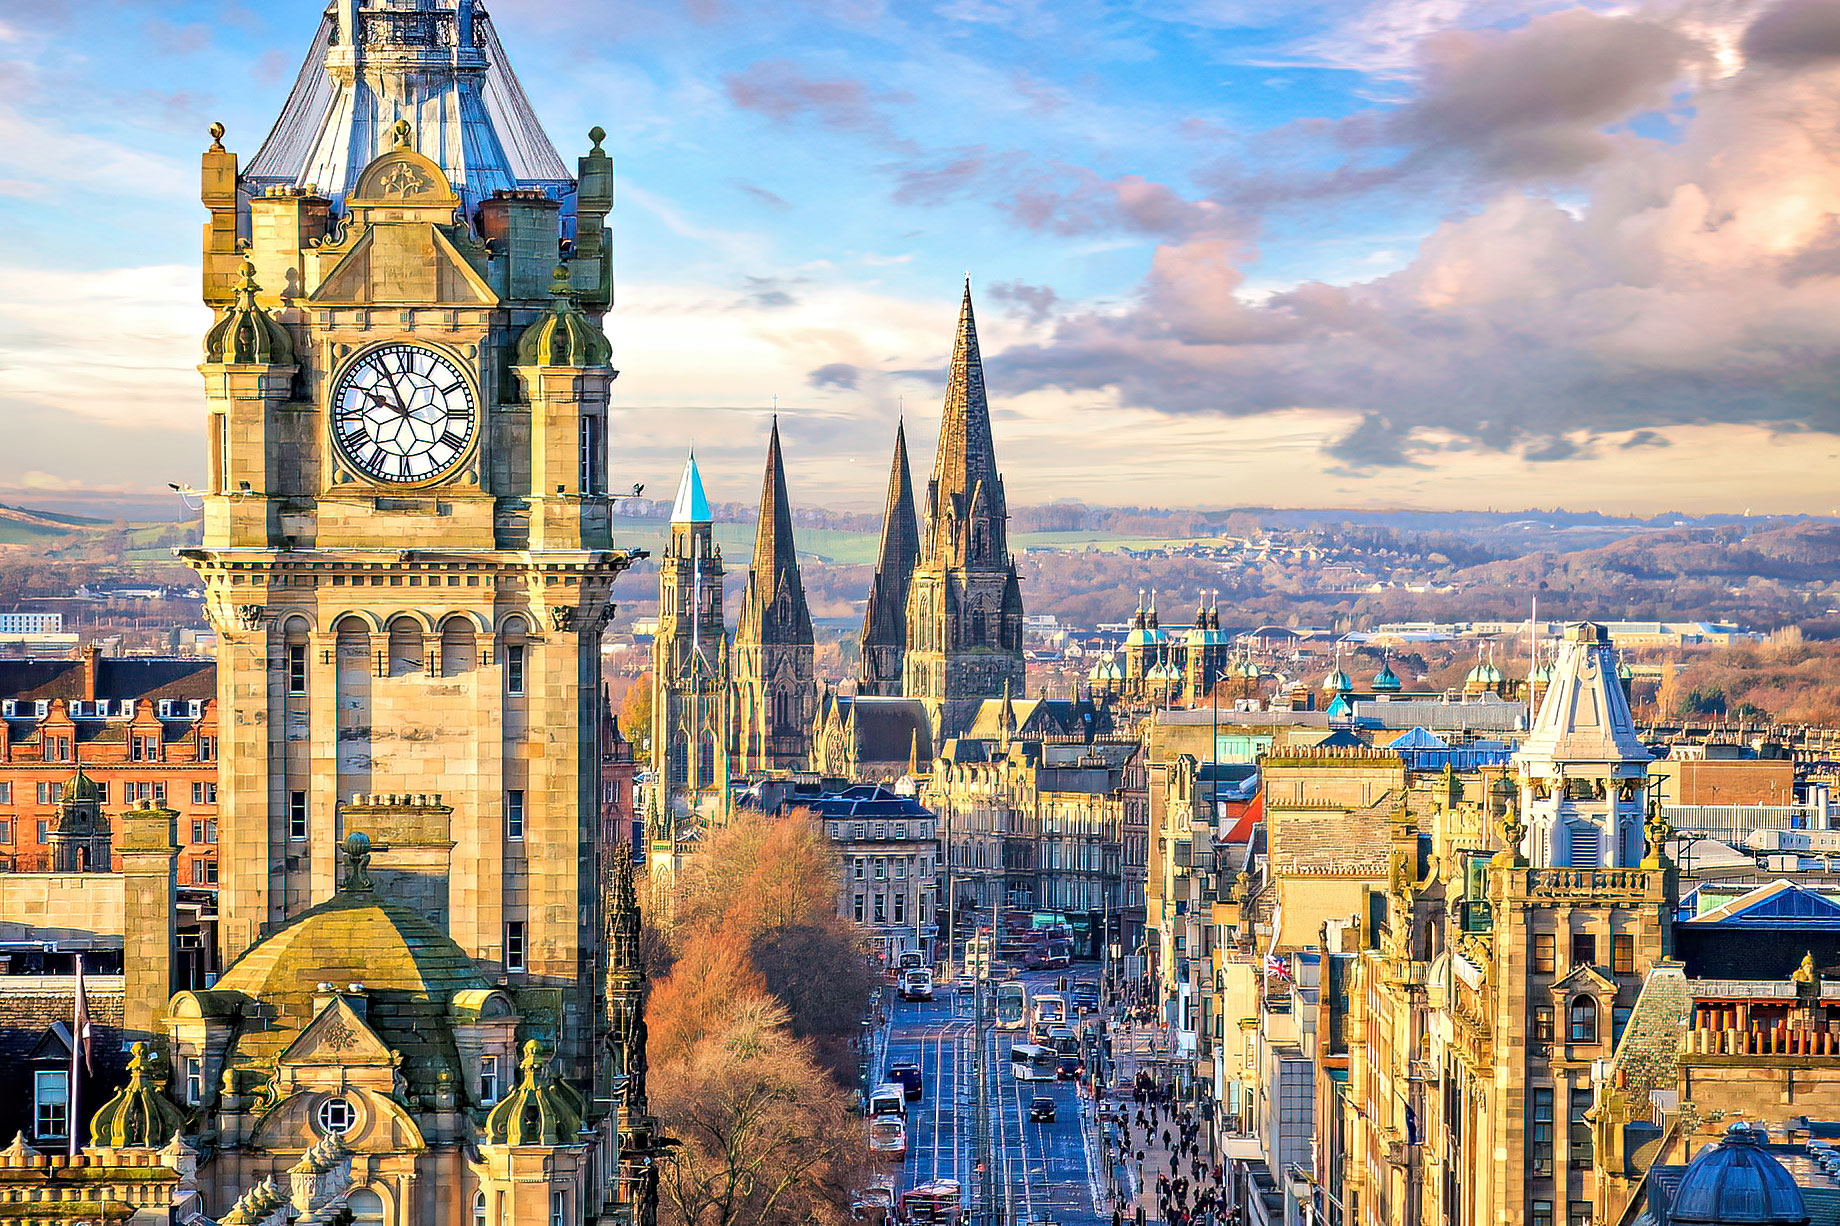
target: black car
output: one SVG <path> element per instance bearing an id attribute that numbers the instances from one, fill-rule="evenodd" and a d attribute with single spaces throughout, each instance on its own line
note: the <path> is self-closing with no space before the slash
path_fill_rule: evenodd
<path id="1" fill-rule="evenodd" d="M 1085 1071 L 1084 1061 L 1078 1054 L 1062 1054 L 1058 1057 L 1057 1080 L 1077 1080 Z"/>
<path id="2" fill-rule="evenodd" d="M 887 1071 L 887 1081 L 902 1085 L 906 1101 L 916 1101 L 921 1099 L 923 1094 L 922 1072 L 918 1064 L 911 1062 L 899 1062 L 889 1065 Z"/>
<path id="3" fill-rule="evenodd" d="M 1055 1100 L 1048 1096 L 1037 1096 L 1032 1098 L 1029 1106 L 1028 1115 L 1030 1122 L 1047 1123 L 1053 1123 L 1056 1118 L 1056 1107 Z"/>

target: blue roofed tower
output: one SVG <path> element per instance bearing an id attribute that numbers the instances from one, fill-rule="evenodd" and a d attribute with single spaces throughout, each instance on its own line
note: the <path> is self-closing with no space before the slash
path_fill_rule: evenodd
<path id="1" fill-rule="evenodd" d="M 729 774 L 731 696 L 728 641 L 724 622 L 722 554 L 713 537 L 713 516 L 693 452 L 687 461 L 672 507 L 669 544 L 660 560 L 659 617 L 652 650 L 655 685 L 653 745 L 657 760 L 662 811 L 657 815 L 665 832 L 675 831 L 681 817 L 720 809 Z M 661 832 L 649 829 L 648 840 Z"/>

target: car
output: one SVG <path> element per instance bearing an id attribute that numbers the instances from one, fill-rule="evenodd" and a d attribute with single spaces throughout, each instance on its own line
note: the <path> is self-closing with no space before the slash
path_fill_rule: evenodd
<path id="1" fill-rule="evenodd" d="M 1048 1096 L 1036 1096 L 1031 1099 L 1028 1111 L 1029 1122 L 1046 1123 L 1054 1123 L 1056 1118 L 1056 1107 L 1055 1100 Z"/>
<path id="2" fill-rule="evenodd" d="M 931 972 L 924 968 L 915 968 L 902 971 L 899 983 L 899 994 L 902 999 L 910 1001 L 932 1001 L 934 997 L 934 985 Z"/>
<path id="3" fill-rule="evenodd" d="M 1058 1057 L 1057 1080 L 1076 1080 L 1084 1074 L 1085 1070 L 1084 1061 L 1076 1054 L 1063 1054 Z"/>
<path id="4" fill-rule="evenodd" d="M 922 1072 L 918 1064 L 910 1061 L 901 1061 L 889 1065 L 887 1071 L 887 1081 L 902 1087 L 905 1101 L 919 1101 L 923 1095 L 923 1085 Z"/>
<path id="5" fill-rule="evenodd" d="M 1071 1001 L 1080 1012 L 1096 1012 L 1098 1005 L 1099 994 L 1097 983 L 1091 980 L 1079 980 L 1074 983 L 1071 993 Z"/>

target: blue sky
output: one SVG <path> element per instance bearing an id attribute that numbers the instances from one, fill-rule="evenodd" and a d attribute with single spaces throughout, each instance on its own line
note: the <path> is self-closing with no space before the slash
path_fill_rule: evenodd
<path id="1" fill-rule="evenodd" d="M 791 0 L 770 6 L 723 0 L 499 0 L 488 5 L 520 78 L 566 161 L 600 123 L 618 169 L 615 472 L 663 490 L 694 438 L 715 499 L 749 497 L 777 397 L 796 497 L 836 505 L 875 506 L 895 414 L 904 408 L 924 468 L 962 275 L 973 276 L 1011 499 L 1153 504 L 1508 506 L 1828 511 L 1840 421 L 1830 387 L 1840 359 L 1840 161 L 1812 132 L 1835 131 L 1840 5 L 1826 0 L 1644 0 L 1578 4 L 1491 0 Z M 0 499 L 33 502 L 139 495 L 199 470 L 197 156 L 215 119 L 245 158 L 254 152 L 299 68 L 321 7 L 310 2 L 0 5 L 0 394 L 17 442 L 0 460 Z"/>

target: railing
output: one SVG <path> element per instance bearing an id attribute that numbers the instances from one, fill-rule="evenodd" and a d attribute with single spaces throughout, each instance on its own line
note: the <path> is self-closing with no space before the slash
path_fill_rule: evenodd
<path id="1" fill-rule="evenodd" d="M 1600 898 L 1607 895 L 1639 898 L 1647 896 L 1658 875 L 1650 870 L 1632 869 L 1553 869 L 1525 869 L 1524 889 L 1526 896 Z"/>
<path id="2" fill-rule="evenodd" d="M 1818 807 L 1806 805 L 1698 805 L 1694 806 L 1663 806 L 1663 814 L 1676 831 L 1710 835 L 1739 841 L 1754 830 L 1821 830 L 1822 813 Z"/>

